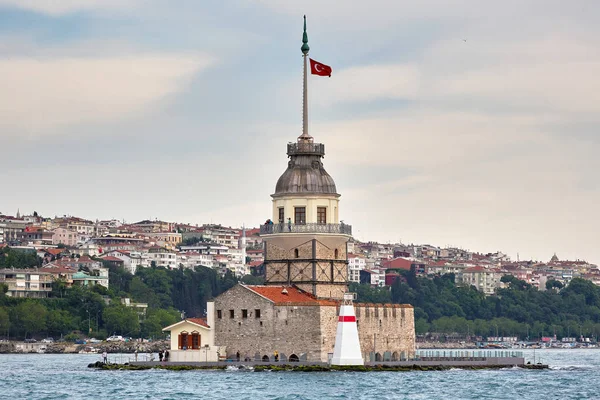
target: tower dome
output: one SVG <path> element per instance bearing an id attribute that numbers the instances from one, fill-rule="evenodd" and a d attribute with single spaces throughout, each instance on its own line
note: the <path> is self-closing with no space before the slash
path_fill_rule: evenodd
<path id="1" fill-rule="evenodd" d="M 300 136 L 297 143 L 289 143 L 287 153 L 290 158 L 287 168 L 277 181 L 275 192 L 273 196 L 295 194 L 332 194 L 337 195 L 337 191 L 335 183 L 333 179 L 323 167 L 322 159 L 324 155 L 324 145 L 319 143 L 313 143 L 312 137 L 306 137 Z"/>

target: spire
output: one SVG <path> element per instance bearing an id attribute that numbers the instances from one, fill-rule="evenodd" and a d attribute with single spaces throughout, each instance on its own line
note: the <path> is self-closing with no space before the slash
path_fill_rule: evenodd
<path id="1" fill-rule="evenodd" d="M 21 215 L 20 217 L 20 209 L 18 209 L 16 216 L 17 219 L 20 219 Z"/>
<path id="2" fill-rule="evenodd" d="M 307 83 L 307 58 L 309 50 L 308 39 L 306 28 L 306 16 L 304 16 L 304 29 L 301 50 L 303 54 L 303 60 L 304 64 L 303 73 L 303 126 L 302 135 L 297 139 L 300 141 L 312 141 L 312 137 L 308 133 L 308 97 L 307 90 L 308 92 Z"/>
<path id="3" fill-rule="evenodd" d="M 306 28 L 306 17 L 304 14 L 304 27 L 303 38 L 302 40 L 303 44 L 301 48 L 302 53 L 305 55 L 307 55 L 310 49 L 308 45 L 308 38 Z"/>

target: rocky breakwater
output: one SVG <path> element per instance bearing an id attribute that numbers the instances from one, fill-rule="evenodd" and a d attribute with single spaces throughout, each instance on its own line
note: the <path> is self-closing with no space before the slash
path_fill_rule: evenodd
<path id="1" fill-rule="evenodd" d="M 133 353 L 136 351 L 139 353 L 155 353 L 161 350 L 168 349 L 170 345 L 169 341 L 161 340 L 162 341 L 144 342 L 131 341 L 123 342 L 107 342 L 80 344 L 76 344 L 69 342 L 57 342 L 44 344 L 40 343 L 30 344 L 30 348 L 24 349 L 14 344 L 18 342 L 0 343 L 0 353 L 29 353 L 68 354 L 78 353 L 82 352 L 89 353 L 102 353 L 105 351 L 108 353 Z"/>
<path id="2" fill-rule="evenodd" d="M 92 345 L 83 345 L 82 348 L 91 346 L 96 349 L 101 353 L 105 351 L 108 353 L 133 353 L 136 351 L 139 353 L 156 353 L 161 350 L 167 350 L 170 346 L 170 342 L 165 340 L 160 341 L 146 342 L 138 342 L 134 341 L 124 342 L 104 342 Z"/>

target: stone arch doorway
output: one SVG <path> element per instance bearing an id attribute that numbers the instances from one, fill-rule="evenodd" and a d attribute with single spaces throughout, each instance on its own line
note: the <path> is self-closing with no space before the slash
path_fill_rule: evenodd
<path id="1" fill-rule="evenodd" d="M 382 357 L 380 353 L 378 351 L 375 355 L 375 361 L 382 361 Z"/>
<path id="2" fill-rule="evenodd" d="M 264 355 L 262 358 L 262 361 L 265 362 L 269 362 L 270 360 L 268 355 Z"/>
<path id="3" fill-rule="evenodd" d="M 289 362 L 299 362 L 299 357 L 295 354 L 291 354 L 289 357 Z"/>
<path id="4" fill-rule="evenodd" d="M 399 361 L 399 355 L 397 351 L 396 351 L 394 352 L 393 352 L 391 357 L 391 361 Z"/>

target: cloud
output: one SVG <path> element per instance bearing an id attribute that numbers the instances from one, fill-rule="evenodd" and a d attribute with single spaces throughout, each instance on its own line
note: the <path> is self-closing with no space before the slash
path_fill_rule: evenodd
<path id="1" fill-rule="evenodd" d="M 336 71 L 331 79 L 319 79 L 318 86 L 316 82 L 313 86 L 318 91 L 318 95 L 311 96 L 316 105 L 330 105 L 341 101 L 348 102 L 370 101 L 380 99 L 392 99 L 413 98 L 418 94 L 420 74 L 416 65 L 390 64 L 388 65 L 373 65 L 352 67 L 340 70 L 338 74 Z"/>
<path id="2" fill-rule="evenodd" d="M 168 54 L 159 53 L 122 56 L 106 56 L 97 58 L 70 56 L 35 58 L 20 57 L 0 60 L 0 86 L 4 89 L 0 93 L 0 119 L 4 129 L 3 135 L 21 135 L 23 131 L 32 136 L 53 132 L 62 126 L 81 123 L 108 122 L 143 112 L 163 99 L 185 87 L 194 75 L 214 62 L 210 56 L 199 54 Z"/>
<path id="3" fill-rule="evenodd" d="M 0 0 L 0 6 L 10 7 L 14 7 L 26 10 L 37 12 L 54 16 L 58 16 L 80 11 L 101 10 L 115 11 L 116 10 L 131 10 L 142 2 L 139 0 Z"/>

